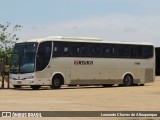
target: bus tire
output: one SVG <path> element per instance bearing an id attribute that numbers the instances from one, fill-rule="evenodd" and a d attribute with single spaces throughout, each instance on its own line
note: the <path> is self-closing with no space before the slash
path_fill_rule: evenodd
<path id="1" fill-rule="evenodd" d="M 13 85 L 14 88 L 17 89 L 21 88 L 21 86 L 19 85 Z"/>
<path id="2" fill-rule="evenodd" d="M 62 77 L 60 76 L 54 76 L 52 79 L 52 85 L 50 86 L 52 90 L 53 89 L 60 89 L 62 84 Z"/>
<path id="3" fill-rule="evenodd" d="M 30 87 L 34 90 L 39 90 L 41 86 L 39 85 L 31 85 Z"/>
<path id="4" fill-rule="evenodd" d="M 130 75 L 126 75 L 123 80 L 123 85 L 126 86 L 132 86 L 133 84 L 133 77 Z"/>

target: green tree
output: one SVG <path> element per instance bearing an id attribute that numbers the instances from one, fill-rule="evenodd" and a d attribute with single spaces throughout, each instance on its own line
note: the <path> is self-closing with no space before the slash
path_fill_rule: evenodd
<path id="1" fill-rule="evenodd" d="M 0 25 L 0 61 L 3 62 L 4 62 L 5 59 L 6 61 L 6 57 L 10 57 L 8 55 L 9 51 L 10 53 L 12 49 L 14 44 L 18 39 L 19 41 L 19 39 L 15 33 L 18 31 L 20 31 L 22 27 L 21 25 L 16 25 L 12 27 L 11 24 L 12 23 L 7 22 L 5 25 L 1 24 Z"/>

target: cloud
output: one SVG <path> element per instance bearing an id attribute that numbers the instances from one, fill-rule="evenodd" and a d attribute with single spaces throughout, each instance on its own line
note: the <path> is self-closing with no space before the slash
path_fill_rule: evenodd
<path id="1" fill-rule="evenodd" d="M 117 41 L 131 41 L 144 42 L 148 41 L 149 42 L 153 42 L 155 45 L 160 39 L 160 33 L 159 35 L 160 27 L 160 16 L 158 15 L 146 15 L 142 16 L 138 15 L 118 14 L 110 14 L 110 15 L 95 17 L 86 18 L 73 20 L 69 21 L 65 21 L 57 23 L 51 23 L 44 25 L 39 25 L 27 26 L 23 28 L 25 29 L 23 32 L 22 38 L 26 39 L 38 37 L 44 37 L 53 35 L 72 36 L 96 37 L 101 38 L 104 40 Z"/>

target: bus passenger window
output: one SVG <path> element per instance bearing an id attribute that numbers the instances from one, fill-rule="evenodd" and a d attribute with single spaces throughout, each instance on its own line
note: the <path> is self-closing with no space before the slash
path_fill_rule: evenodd
<path id="1" fill-rule="evenodd" d="M 118 53 L 118 57 L 122 58 L 126 58 L 129 57 L 129 50 L 128 46 L 122 45 L 121 44 L 118 48 L 117 53 Z"/>
<path id="2" fill-rule="evenodd" d="M 83 45 L 81 48 L 81 55 L 84 56 L 85 54 L 85 47 Z"/>
<path id="3" fill-rule="evenodd" d="M 65 53 L 68 52 L 68 47 L 64 47 L 64 51 Z"/>
<path id="4" fill-rule="evenodd" d="M 113 46 L 109 47 L 108 51 L 109 49 L 109 57 L 111 57 L 115 56 L 115 48 L 116 47 Z"/>
<path id="5" fill-rule="evenodd" d="M 62 54 L 60 55 L 64 56 L 68 56 L 69 54 L 69 49 L 67 41 L 66 43 L 62 43 L 61 47 L 62 49 Z"/>
<path id="6" fill-rule="evenodd" d="M 81 43 L 71 43 L 71 52 L 72 56 L 77 57 L 81 56 L 85 54 L 85 47 L 83 47 Z"/>
<path id="7" fill-rule="evenodd" d="M 101 56 L 104 57 L 109 57 L 109 48 L 108 47 L 104 47 L 103 49 L 102 47 Z"/>
<path id="8" fill-rule="evenodd" d="M 59 49 L 55 46 L 54 48 L 54 52 L 57 52 L 58 50 Z"/>
<path id="9" fill-rule="evenodd" d="M 100 56 L 100 49 L 99 45 L 95 44 L 91 44 L 90 50 L 90 54 L 92 57 L 96 57 Z"/>
<path id="10" fill-rule="evenodd" d="M 136 58 L 137 56 L 136 47 L 130 47 L 130 58 Z"/>
<path id="11" fill-rule="evenodd" d="M 144 46 L 143 49 L 143 58 L 149 58 L 153 57 L 153 47 L 151 46 Z"/>

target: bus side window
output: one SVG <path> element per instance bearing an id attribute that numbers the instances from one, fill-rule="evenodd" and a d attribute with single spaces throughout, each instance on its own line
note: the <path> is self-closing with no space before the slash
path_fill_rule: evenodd
<path id="1" fill-rule="evenodd" d="M 129 56 L 129 50 L 128 46 L 124 45 L 119 45 L 117 52 L 118 54 L 117 53 L 118 57 L 123 58 L 128 58 Z"/>
<path id="2" fill-rule="evenodd" d="M 80 45 L 76 44 L 77 43 L 72 43 L 72 56 L 76 56 L 76 57 L 80 56 Z"/>
<path id="3" fill-rule="evenodd" d="M 130 49 L 130 58 L 137 58 L 137 51 L 136 46 L 131 46 Z"/>
<path id="4" fill-rule="evenodd" d="M 54 55 L 53 56 L 59 55 L 58 54 L 58 46 L 54 46 L 53 53 Z"/>
<path id="5" fill-rule="evenodd" d="M 68 57 L 66 56 L 69 56 L 69 46 L 67 42 L 62 42 L 61 47 L 60 45 L 61 50 L 60 51 L 60 55 L 63 57 L 64 56 Z"/>
<path id="6" fill-rule="evenodd" d="M 90 53 L 91 57 L 99 57 L 100 55 L 100 45 L 96 44 L 90 44 Z"/>
<path id="7" fill-rule="evenodd" d="M 110 52 L 109 54 L 110 50 L 109 46 L 104 45 L 106 46 L 101 46 L 101 56 L 104 57 L 109 57 L 109 56 Z"/>
<path id="8" fill-rule="evenodd" d="M 81 55 L 84 56 L 86 55 L 86 48 L 83 44 L 81 47 Z"/>
<path id="9" fill-rule="evenodd" d="M 63 56 L 68 56 L 69 54 L 69 50 L 68 46 L 64 46 L 63 49 Z"/>
<path id="10" fill-rule="evenodd" d="M 101 55 L 102 57 L 111 58 L 115 56 L 115 47 L 112 45 L 101 45 Z"/>
<path id="11" fill-rule="evenodd" d="M 137 46 L 136 49 L 136 57 L 138 58 L 142 58 L 143 57 L 142 54 L 142 46 Z"/>
<path id="12" fill-rule="evenodd" d="M 141 46 L 133 45 L 131 46 L 130 47 L 130 58 L 142 58 L 142 47 Z"/>
<path id="13" fill-rule="evenodd" d="M 108 50 L 109 54 L 109 57 L 114 57 L 116 52 L 115 49 L 117 47 L 113 46 L 109 46 L 109 50 L 108 48 L 109 52 Z"/>
<path id="14" fill-rule="evenodd" d="M 53 44 L 54 48 L 53 49 L 53 53 L 52 57 L 56 57 L 60 56 L 60 48 L 61 44 L 58 42 L 54 42 Z"/>
<path id="15" fill-rule="evenodd" d="M 151 46 L 143 46 L 143 58 L 149 58 L 153 57 L 153 47 Z"/>
<path id="16" fill-rule="evenodd" d="M 82 43 L 72 43 L 70 44 L 71 50 L 71 56 L 77 57 L 81 57 L 85 56 L 86 52 L 86 48 L 84 44 Z"/>
<path id="17" fill-rule="evenodd" d="M 53 55 L 53 57 L 59 57 L 68 56 L 69 54 L 69 47 L 67 42 L 54 42 Z"/>

